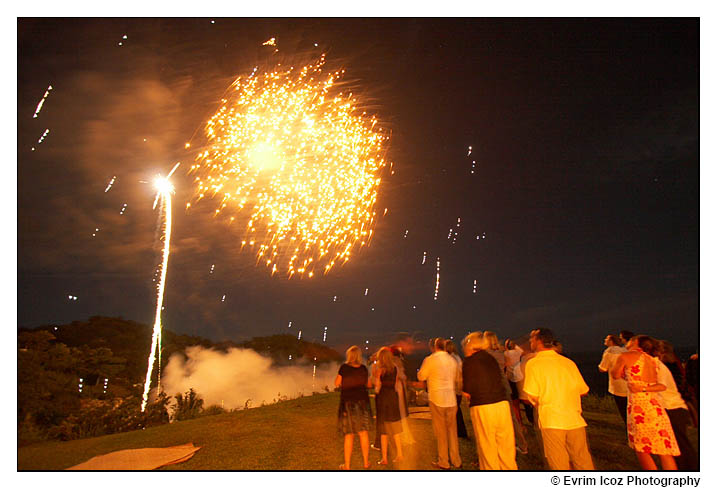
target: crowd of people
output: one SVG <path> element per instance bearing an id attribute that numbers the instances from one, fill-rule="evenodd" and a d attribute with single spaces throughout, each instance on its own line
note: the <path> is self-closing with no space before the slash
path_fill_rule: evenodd
<path id="1" fill-rule="evenodd" d="M 669 342 L 655 339 L 646 335 L 636 335 L 624 329 L 619 336 L 609 335 L 603 340 L 606 347 L 598 370 L 609 372 L 609 391 L 626 426 L 629 446 L 635 451 L 642 470 L 658 469 L 651 455 L 657 455 L 664 470 L 698 471 L 698 457 L 687 436 L 687 426 L 692 423 L 697 427 L 698 391 L 697 373 L 698 355 L 691 356 L 686 366 L 679 360 Z"/>
<path id="2" fill-rule="evenodd" d="M 407 421 L 409 388 L 426 389 L 437 456 L 431 465 L 440 469 L 463 468 L 457 439 L 470 437 L 460 408 L 464 400 L 468 405 L 478 458 L 478 468 L 482 470 L 517 470 L 516 452 L 528 454 L 527 434 L 530 430 L 538 439 L 548 467 L 553 470 L 594 470 L 594 466 L 586 434 L 586 422 L 582 415 L 581 397 L 590 391 L 576 364 L 562 354 L 562 346 L 547 327 L 531 331 L 528 343 L 521 346 L 509 339 L 502 346 L 494 331 L 472 332 L 461 341 L 462 360 L 453 341 L 435 337 L 429 344 L 431 354 L 425 358 L 417 372 L 417 381 L 408 381 L 401 351 L 395 347 L 382 347 L 370 360 L 371 371 L 364 365 L 360 348 L 352 345 L 346 352 L 346 362 L 340 368 L 334 384 L 340 389 L 339 428 L 344 438 L 344 460 L 339 469 L 350 469 L 355 434 L 359 439 L 364 468 L 371 468 L 369 433 L 373 416 L 368 389 L 374 387 L 377 437 L 371 447 L 382 452 L 377 465 L 388 465 L 391 448 L 393 465 L 404 461 L 404 445 L 414 443 Z M 619 336 L 609 335 L 599 369 L 609 374 L 609 389 L 626 427 L 627 443 L 636 453 L 641 469 L 658 469 L 651 455 L 657 455 L 663 469 L 698 470 L 698 457 L 686 435 L 688 424 L 697 424 L 697 354 L 684 367 L 668 342 L 624 331 Z M 523 423 L 522 408 L 528 423 Z"/>

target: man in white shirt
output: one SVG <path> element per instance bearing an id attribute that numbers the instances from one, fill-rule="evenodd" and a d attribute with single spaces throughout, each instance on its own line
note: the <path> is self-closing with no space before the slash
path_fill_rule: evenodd
<path id="1" fill-rule="evenodd" d="M 553 470 L 593 470 L 594 466 L 588 447 L 585 428 L 587 424 L 581 415 L 581 396 L 587 393 L 589 389 L 574 362 L 556 352 L 552 347 L 554 343 L 553 333 L 549 329 L 541 328 L 531 332 L 531 349 L 537 354 L 526 362 L 524 390 L 533 405 L 538 406 L 538 421 L 543 441 L 544 451 L 549 467 Z"/>
<path id="2" fill-rule="evenodd" d="M 460 468 L 462 464 L 459 452 L 456 419 L 457 406 L 455 386 L 461 387 L 461 373 L 455 360 L 445 350 L 445 341 L 441 337 L 433 340 L 432 354 L 424 359 L 417 375 L 418 381 L 426 381 L 428 385 L 429 402 L 432 420 L 432 425 L 437 442 L 438 461 L 431 464 L 441 469 L 450 469 L 449 460 L 454 467 Z"/>
<path id="3" fill-rule="evenodd" d="M 616 335 L 607 335 L 603 343 L 607 347 L 604 352 L 598 368 L 601 372 L 610 372 L 613 368 L 619 356 L 627 350 L 620 345 L 621 341 Z M 625 425 L 627 414 L 627 400 L 628 390 L 626 381 L 623 378 L 615 379 L 609 373 L 608 380 L 608 392 L 613 395 L 614 400 Z"/>

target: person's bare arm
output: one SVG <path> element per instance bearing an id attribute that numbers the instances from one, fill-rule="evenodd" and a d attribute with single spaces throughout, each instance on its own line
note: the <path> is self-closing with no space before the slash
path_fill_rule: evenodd
<path id="1" fill-rule="evenodd" d="M 613 379 L 621 379 L 625 365 L 625 359 L 623 354 L 617 359 L 616 363 L 610 373 Z"/>

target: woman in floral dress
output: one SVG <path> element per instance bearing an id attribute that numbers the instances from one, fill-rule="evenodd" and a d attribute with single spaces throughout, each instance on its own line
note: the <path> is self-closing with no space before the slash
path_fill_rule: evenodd
<path id="1" fill-rule="evenodd" d="M 614 379 L 624 378 L 628 382 L 627 422 L 628 444 L 636 453 L 639 463 L 644 470 L 656 470 L 657 467 L 651 455 L 658 455 L 663 470 L 677 470 L 674 456 L 681 454 L 668 416 L 657 393 L 666 389 L 664 385 L 656 382 L 656 366 L 653 358 L 645 353 L 653 351 L 655 340 L 645 335 L 639 335 L 630 339 L 626 346 L 628 352 L 621 354 L 611 372 Z"/>

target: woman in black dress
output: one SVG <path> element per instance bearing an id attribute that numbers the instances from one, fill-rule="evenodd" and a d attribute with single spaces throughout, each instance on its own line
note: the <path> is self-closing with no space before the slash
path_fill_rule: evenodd
<path id="1" fill-rule="evenodd" d="M 368 431 L 370 424 L 369 398 L 367 389 L 370 385 L 368 370 L 362 363 L 361 350 L 356 345 L 349 348 L 346 352 L 346 363 L 341 366 L 335 381 L 335 386 L 341 389 L 339 412 L 339 429 L 344 435 L 344 462 L 339 468 L 349 471 L 354 438 L 354 434 L 358 434 L 365 469 L 370 467 L 368 458 L 369 448 L 369 440 Z"/>
<path id="2" fill-rule="evenodd" d="M 397 463 L 403 461 L 403 455 L 401 441 L 402 428 L 401 423 L 401 415 L 399 403 L 399 395 L 396 387 L 398 371 L 391 349 L 383 346 L 377 353 L 377 367 L 375 381 L 375 385 L 377 412 L 377 430 L 381 435 L 381 446 L 382 458 L 377 464 L 384 465 L 388 464 L 388 451 L 389 435 L 393 438 L 396 449 L 396 457 L 392 462 Z"/>

